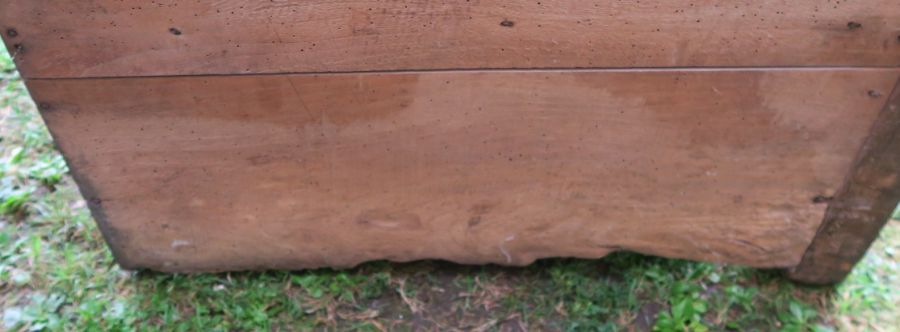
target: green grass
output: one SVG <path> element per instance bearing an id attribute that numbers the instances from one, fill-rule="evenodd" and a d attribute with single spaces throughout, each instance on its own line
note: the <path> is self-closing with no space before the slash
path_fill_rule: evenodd
<path id="1" fill-rule="evenodd" d="M 100 331 L 161 330 L 176 331 L 289 330 L 317 329 L 378 331 L 397 330 L 580 330 L 603 331 L 630 330 L 685 331 L 729 330 L 772 331 L 811 331 L 854 330 L 896 331 L 900 323 L 900 264 L 896 255 L 900 246 L 900 222 L 891 222 L 872 249 L 846 282 L 834 288 L 805 288 L 782 279 L 778 272 L 619 253 L 600 260 L 555 259 L 542 261 L 525 268 L 504 268 L 493 266 L 464 266 L 432 261 L 403 264 L 375 262 L 345 272 L 325 269 L 311 271 L 185 275 L 121 271 L 115 264 L 34 107 L 8 56 L 0 56 L 0 225 L 0 330 L 14 331 L 47 330 Z"/>

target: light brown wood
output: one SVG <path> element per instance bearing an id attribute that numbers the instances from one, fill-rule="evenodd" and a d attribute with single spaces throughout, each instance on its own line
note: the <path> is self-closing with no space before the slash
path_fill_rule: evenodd
<path id="1" fill-rule="evenodd" d="M 307 0 L 283 1 L 209 0 L 192 1 L 22 0 L 0 2 L 0 27 L 23 75 L 32 78 L 184 75 L 207 74 L 327 72 L 442 69 L 533 68 L 585 68 L 737 66 L 900 66 L 900 5 L 894 0 L 823 1 L 819 0 L 772 0 L 718 1 L 714 0 L 614 1 L 549 0 L 520 2 L 496 0 L 450 1 Z"/>
<path id="2" fill-rule="evenodd" d="M 773 267 L 796 266 L 822 219 L 825 207 L 820 198 L 835 195 L 899 73 L 898 69 L 794 70 L 516 71 L 45 80 L 30 80 L 28 84 L 55 139 L 66 156 L 120 263 L 127 268 L 191 271 L 347 266 L 374 259 L 402 261 L 435 258 L 467 263 L 527 264 L 537 258 L 554 256 L 599 257 L 618 249 L 665 256 Z"/>

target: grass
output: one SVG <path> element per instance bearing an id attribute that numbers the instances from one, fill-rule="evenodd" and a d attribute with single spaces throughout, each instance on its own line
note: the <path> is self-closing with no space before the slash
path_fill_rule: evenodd
<path id="1" fill-rule="evenodd" d="M 845 282 L 835 288 L 810 288 L 797 286 L 780 277 L 778 272 L 715 264 L 657 258 L 621 252 L 600 260 L 555 259 L 542 261 L 525 268 L 504 268 L 493 266 L 463 266 L 433 261 L 399 264 L 374 262 L 344 272 L 325 269 L 297 272 L 240 273 L 186 275 L 120 271 L 114 262 L 34 107 L 10 59 L 0 51 L 0 163 L 0 330 L 14 331 L 65 330 L 88 331 L 115 331 L 348 330 L 376 331 L 399 330 L 471 330 L 475 331 L 558 330 L 616 331 L 621 330 L 692 331 L 722 330 L 843 331 L 896 331 L 900 323 L 900 264 L 896 255 L 900 246 L 900 222 L 892 221 L 860 265 Z"/>

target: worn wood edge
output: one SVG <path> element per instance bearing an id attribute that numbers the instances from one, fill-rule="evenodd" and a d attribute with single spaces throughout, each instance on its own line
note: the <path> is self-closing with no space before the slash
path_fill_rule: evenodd
<path id="1" fill-rule="evenodd" d="M 97 226 L 113 257 L 115 263 L 125 270 L 133 270 L 139 268 L 126 254 L 122 244 L 123 239 L 115 228 L 111 226 L 109 222 L 103 206 L 95 187 L 88 178 L 82 174 L 72 161 L 69 153 L 63 153 L 61 147 L 57 143 L 57 136 L 53 130 L 53 126 L 46 125 L 47 129 L 57 150 L 61 151 L 60 155 L 62 156 L 68 168 L 68 172 L 73 179 L 79 192 L 85 201 L 93 219 L 95 220 Z M 46 121 L 45 112 L 51 111 L 52 106 L 43 104 L 37 104 L 37 108 L 41 116 L 43 121 Z M 30 89 L 28 80 L 23 81 L 36 104 L 39 97 L 40 92 Z"/>
<path id="2" fill-rule="evenodd" d="M 871 129 L 870 134 L 857 156 L 852 170 L 848 175 L 841 190 L 833 198 L 822 198 L 830 200 L 824 219 L 798 265 L 787 270 L 787 277 L 797 282 L 814 285 L 829 285 L 843 281 L 861 259 L 889 220 L 900 199 L 900 77 L 886 103 Z"/>

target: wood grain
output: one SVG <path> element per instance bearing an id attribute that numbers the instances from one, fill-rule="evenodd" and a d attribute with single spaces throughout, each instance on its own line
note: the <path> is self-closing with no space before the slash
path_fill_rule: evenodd
<path id="1" fill-rule="evenodd" d="M 470 72 L 182 77 L 158 78 L 29 80 L 29 87 L 122 266 L 180 272 L 354 265 L 374 258 L 401 261 L 433 258 L 465 263 L 526 264 L 538 258 L 558 256 L 599 257 L 616 250 L 632 250 L 656 255 L 769 267 L 796 266 L 824 216 L 825 206 L 815 198 L 836 193 L 886 98 L 870 91 L 887 93 L 900 74 L 896 69 L 810 70 L 695 70 Z"/>
<path id="2" fill-rule="evenodd" d="M 900 7 L 895 0 L 822 1 L 818 0 L 768 0 L 720 1 L 716 0 L 604 1 L 549 0 L 518 2 L 496 0 L 446 1 L 317 0 L 271 1 L 220 0 L 179 1 L 95 0 L 67 1 L 47 0 L 10 0 L 0 2 L 0 28 L 24 78 L 80 77 L 108 77 L 259 73 L 292 73 L 448 69 L 595 68 L 775 66 L 900 66 Z"/>
<path id="3" fill-rule="evenodd" d="M 830 202 L 825 218 L 803 259 L 799 265 L 789 270 L 788 276 L 795 280 L 812 284 L 832 284 L 843 280 L 849 274 L 853 267 L 863 256 L 888 220 L 900 201 L 900 80 L 898 82 L 874 125 L 863 148 L 859 154 L 855 167 L 849 174 L 846 184 Z"/>

